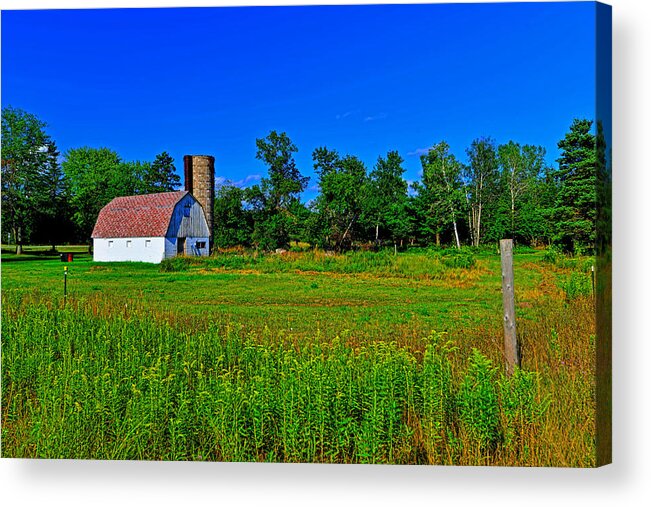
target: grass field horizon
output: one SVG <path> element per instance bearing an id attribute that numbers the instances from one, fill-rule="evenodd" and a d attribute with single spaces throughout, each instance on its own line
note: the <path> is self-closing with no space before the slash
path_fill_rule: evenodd
<path id="1" fill-rule="evenodd" d="M 60 247 L 61 251 L 79 251 L 72 263 L 62 264 L 57 256 L 28 251 L 21 257 L 2 251 L 3 337 L 3 456 L 126 459 L 157 459 L 522 465 L 539 466 L 595 466 L 594 393 L 594 309 L 590 278 L 591 257 L 568 258 L 553 251 L 520 248 L 514 256 L 517 322 L 522 350 L 522 370 L 510 378 L 504 375 L 500 259 L 494 248 L 454 250 L 436 248 L 338 254 L 310 251 L 263 255 L 235 250 L 204 259 L 175 259 L 160 266 L 138 263 L 94 263 L 81 247 Z M 68 265 L 68 298 L 63 308 L 63 266 Z"/>

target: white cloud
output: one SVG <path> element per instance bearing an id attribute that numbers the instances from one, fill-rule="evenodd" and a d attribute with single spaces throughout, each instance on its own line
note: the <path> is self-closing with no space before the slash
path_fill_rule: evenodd
<path id="1" fill-rule="evenodd" d="M 383 112 L 382 112 L 375 115 L 365 117 L 363 122 L 366 122 L 380 120 L 387 118 L 387 114 Z"/>
<path id="2" fill-rule="evenodd" d="M 261 179 L 261 175 L 257 174 L 251 174 L 253 175 L 249 175 L 242 181 L 245 183 L 247 183 L 253 181 L 258 181 Z"/>
<path id="3" fill-rule="evenodd" d="M 346 111 L 345 113 L 336 115 L 336 119 L 338 120 L 346 118 L 352 115 L 360 112 L 359 108 L 354 110 Z"/>
<path id="4" fill-rule="evenodd" d="M 428 147 L 426 148 L 418 148 L 415 150 L 407 153 L 408 156 L 419 156 L 424 155 L 428 153 L 432 147 Z"/>
<path id="5" fill-rule="evenodd" d="M 228 185 L 242 188 L 247 186 L 253 182 L 259 181 L 261 178 L 261 174 L 251 174 L 239 180 L 234 181 L 222 176 L 215 176 L 215 182 L 216 186 Z"/>

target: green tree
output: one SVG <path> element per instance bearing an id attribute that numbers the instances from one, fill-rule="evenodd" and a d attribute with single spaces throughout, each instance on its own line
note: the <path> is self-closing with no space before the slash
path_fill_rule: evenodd
<path id="1" fill-rule="evenodd" d="M 239 246 L 250 246 L 253 229 L 253 225 L 251 213 L 244 206 L 245 194 L 244 190 L 230 184 L 219 185 L 216 191 L 214 206 L 214 221 L 215 225 L 214 238 L 214 246 L 221 248 Z"/>
<path id="2" fill-rule="evenodd" d="M 363 210 L 364 198 L 364 190 L 367 180 L 366 169 L 362 161 L 356 157 L 348 155 L 342 158 L 336 151 L 321 147 L 313 151 L 314 168 L 318 178 L 320 192 L 315 203 L 316 210 L 321 216 L 320 222 L 323 226 L 321 233 L 321 243 L 330 246 L 334 246 L 339 250 L 349 248 L 356 239 L 357 226 Z"/>
<path id="3" fill-rule="evenodd" d="M 46 165 L 41 173 L 42 190 L 35 199 L 36 213 L 35 222 L 33 228 L 32 240 L 38 243 L 49 244 L 54 252 L 57 243 L 72 239 L 72 226 L 69 208 L 69 194 L 67 181 L 58 160 L 59 154 L 54 145 L 48 145 L 49 152 Z"/>
<path id="4" fill-rule="evenodd" d="M 596 224 L 597 232 L 595 248 L 595 253 L 599 263 L 608 262 L 610 255 L 610 251 L 612 244 L 612 169 L 611 162 L 612 158 L 608 144 L 608 138 L 604 130 L 601 120 L 597 120 L 596 151 L 596 191 L 597 207 Z"/>
<path id="5" fill-rule="evenodd" d="M 256 140 L 257 151 L 256 158 L 264 162 L 268 167 L 268 177 L 262 179 L 260 184 L 247 189 L 246 196 L 254 212 L 255 222 L 253 237 L 254 242 L 261 248 L 270 249 L 289 246 L 290 238 L 290 232 L 296 229 L 296 222 L 298 218 L 292 212 L 301 192 L 306 188 L 309 178 L 301 176 L 294 159 L 294 155 L 298 150 L 286 133 L 279 133 L 272 131 L 267 137 Z"/>
<path id="6" fill-rule="evenodd" d="M 430 219 L 438 241 L 439 236 L 447 224 L 451 224 L 457 249 L 461 247 L 457 221 L 463 209 L 463 190 L 461 178 L 463 166 L 450 151 L 448 144 L 443 141 L 432 147 L 421 159 L 422 171 L 422 184 L 415 185 L 425 211 Z"/>
<path id="7" fill-rule="evenodd" d="M 540 175 L 532 183 L 527 193 L 523 198 L 519 207 L 517 227 L 518 236 L 534 247 L 540 244 L 550 244 L 554 235 L 554 221 L 552 215 L 558 188 L 553 169 L 549 167 L 545 167 Z"/>
<path id="8" fill-rule="evenodd" d="M 310 236 L 309 223 L 313 213 L 310 207 L 303 203 L 298 198 L 289 205 L 289 215 L 291 219 L 289 223 L 289 228 L 288 232 L 290 241 L 295 242 L 297 246 L 301 242 L 305 241 L 309 242 Z"/>
<path id="9" fill-rule="evenodd" d="M 72 210 L 72 218 L 77 228 L 77 232 L 80 239 L 88 241 L 100 210 L 115 197 L 136 194 L 141 187 L 141 181 L 137 163 L 124 163 L 117 153 L 107 148 L 93 148 L 84 147 L 67 150 L 62 166 L 70 187 L 70 202 Z"/>
<path id="10" fill-rule="evenodd" d="M 569 131 L 558 144 L 561 154 L 558 160 L 559 165 L 557 176 L 559 187 L 554 208 L 553 217 L 557 227 L 555 240 L 565 248 L 574 252 L 594 248 L 596 236 L 596 214 L 597 190 L 596 173 L 597 157 L 595 136 L 591 133 L 592 121 L 585 119 L 574 119 Z"/>
<path id="11" fill-rule="evenodd" d="M 56 203 L 47 200 L 48 184 L 48 176 L 58 163 L 58 153 L 54 142 L 45 131 L 46 124 L 31 113 L 10 107 L 2 109 L 2 221 L 5 230 L 9 230 L 16 245 L 16 253 L 21 255 L 23 242 L 34 224 L 39 212 L 55 213 Z"/>
<path id="12" fill-rule="evenodd" d="M 436 205 L 432 194 L 428 192 L 423 182 L 416 181 L 411 186 L 415 194 L 413 198 L 411 208 L 413 215 L 413 220 L 415 225 L 414 230 L 415 235 L 422 241 L 426 243 L 436 242 L 437 246 L 441 244 L 441 236 L 444 231 L 445 226 L 445 222 L 442 209 Z"/>
<path id="13" fill-rule="evenodd" d="M 407 211 L 407 192 L 408 186 L 403 177 L 405 170 L 402 165 L 404 161 L 397 151 L 389 151 L 385 159 L 380 156 L 374 168 L 369 175 L 369 180 L 366 186 L 365 207 L 365 220 L 375 231 L 375 243 L 379 243 L 380 228 L 385 228 L 393 240 L 404 239 L 409 229 L 409 215 Z"/>
<path id="14" fill-rule="evenodd" d="M 147 161 L 121 161 L 116 171 L 109 174 L 110 184 L 114 190 L 115 196 L 138 195 L 161 192 L 164 191 L 157 187 L 154 181 L 150 176 L 151 172 L 151 163 Z"/>
<path id="15" fill-rule="evenodd" d="M 466 196 L 469 210 L 469 222 L 473 246 L 479 246 L 482 239 L 482 226 L 486 221 L 487 208 L 495 202 L 498 185 L 498 159 L 494 141 L 490 138 L 480 138 L 474 140 L 466 151 L 469 161 L 465 171 Z"/>
<path id="16" fill-rule="evenodd" d="M 501 170 L 502 186 L 504 193 L 508 198 L 510 224 L 509 229 L 510 237 L 515 238 L 517 230 L 516 223 L 520 206 L 523 201 L 530 201 L 532 197 L 531 192 L 544 166 L 545 148 L 529 145 L 522 146 L 510 140 L 508 143 L 498 147 L 498 157 Z"/>
<path id="17" fill-rule="evenodd" d="M 144 193 L 154 193 L 176 191 L 180 186 L 180 178 L 176 172 L 176 168 L 174 164 L 174 160 L 165 150 L 162 153 L 158 154 L 153 162 L 147 166 L 143 172 L 143 186 Z"/>

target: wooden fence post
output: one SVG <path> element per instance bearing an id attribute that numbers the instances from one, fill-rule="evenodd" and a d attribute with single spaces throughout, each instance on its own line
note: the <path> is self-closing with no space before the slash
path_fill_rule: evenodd
<path id="1" fill-rule="evenodd" d="M 502 282 L 502 287 L 504 318 L 503 322 L 504 328 L 504 345 L 507 375 L 511 375 L 516 365 L 520 367 L 520 353 L 516 330 L 514 291 L 513 252 L 513 239 L 502 239 L 500 243 Z"/>

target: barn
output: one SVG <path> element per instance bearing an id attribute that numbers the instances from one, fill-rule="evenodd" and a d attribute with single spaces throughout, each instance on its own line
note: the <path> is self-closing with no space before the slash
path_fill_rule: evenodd
<path id="1" fill-rule="evenodd" d="M 102 262 L 115 261 L 134 261 L 158 263 L 164 259 L 179 255 L 196 256 L 205 256 L 209 254 L 210 229 L 202 206 L 188 190 L 162 193 L 119 197 L 108 203 L 100 212 L 92 234 L 94 261 Z"/>

